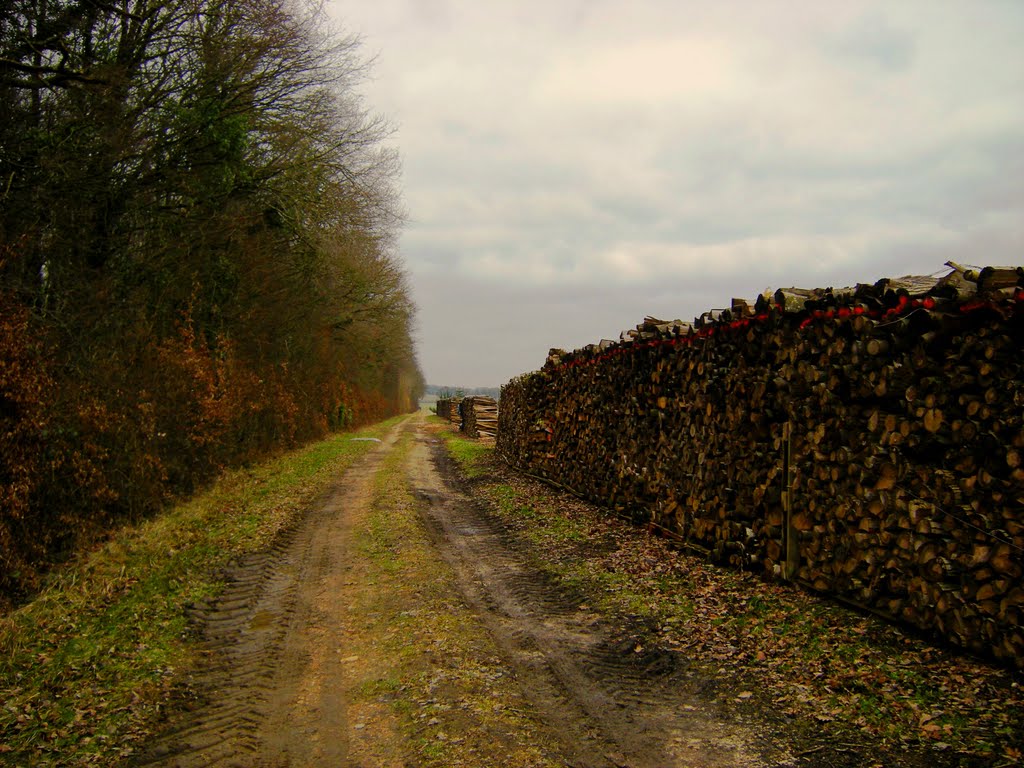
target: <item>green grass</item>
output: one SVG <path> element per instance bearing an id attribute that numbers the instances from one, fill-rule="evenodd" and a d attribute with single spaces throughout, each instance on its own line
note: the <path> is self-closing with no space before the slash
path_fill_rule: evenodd
<path id="1" fill-rule="evenodd" d="M 493 453 L 494 448 L 493 443 L 475 440 L 449 430 L 444 430 L 440 435 L 445 442 L 449 452 L 457 462 L 467 478 L 475 478 L 486 474 L 487 461 Z"/>
<path id="2" fill-rule="evenodd" d="M 0 619 L 0 765 L 105 765 L 117 763 L 133 753 L 160 715 L 161 708 L 198 656 L 185 611 L 187 606 L 214 597 L 223 587 L 216 574 L 236 556 L 266 548 L 299 509 L 324 489 L 334 476 L 375 444 L 349 438 L 382 436 L 394 422 L 388 422 L 353 433 L 340 434 L 254 467 L 228 472 L 211 489 L 143 524 L 117 532 L 108 542 L 53 575 L 37 599 Z"/>
<path id="3" fill-rule="evenodd" d="M 530 736 L 537 724 L 522 713 L 527 707 L 513 681 L 503 673 L 491 639 L 464 601 L 454 575 L 431 544 L 406 479 L 404 464 L 413 445 L 412 435 L 404 435 L 382 465 L 374 481 L 374 500 L 370 511 L 353 532 L 356 555 L 351 567 L 359 579 L 345 599 L 351 600 L 352 634 L 348 637 L 349 649 L 360 657 L 362 666 L 354 675 L 350 712 L 388 711 L 398 737 L 383 753 L 393 752 L 391 764 L 415 756 L 414 764 L 429 767 L 503 765 L 509 768 L 556 765 L 544 755 L 551 747 Z"/>

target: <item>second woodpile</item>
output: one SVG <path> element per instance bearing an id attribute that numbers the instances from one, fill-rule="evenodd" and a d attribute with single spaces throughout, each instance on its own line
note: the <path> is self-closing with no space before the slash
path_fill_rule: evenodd
<path id="1" fill-rule="evenodd" d="M 460 427 L 462 422 L 461 409 L 462 398 L 442 398 L 437 401 L 436 408 L 437 415 Z"/>
<path id="2" fill-rule="evenodd" d="M 498 426 L 498 404 L 495 399 L 485 396 L 466 397 L 463 402 L 462 430 L 468 437 L 495 437 Z"/>
<path id="3" fill-rule="evenodd" d="M 947 277 L 887 279 L 845 290 L 782 290 L 703 315 L 692 323 L 649 318 L 619 338 L 571 352 L 552 350 L 542 370 L 510 381 L 502 390 L 496 451 L 508 462 L 703 550 L 715 561 L 760 571 L 765 577 L 791 579 L 1024 668 L 1024 272 L 1019 268 L 963 269 L 953 264 Z"/>

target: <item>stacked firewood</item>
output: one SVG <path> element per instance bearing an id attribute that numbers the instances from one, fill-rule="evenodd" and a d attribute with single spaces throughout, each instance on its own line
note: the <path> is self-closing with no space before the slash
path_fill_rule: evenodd
<path id="1" fill-rule="evenodd" d="M 449 421 L 452 407 L 452 400 L 449 398 L 439 398 L 436 403 L 436 415 Z"/>
<path id="2" fill-rule="evenodd" d="M 461 428 L 462 422 L 462 415 L 461 406 L 463 399 L 458 397 L 438 399 L 436 407 L 438 416 Z"/>
<path id="3" fill-rule="evenodd" d="M 964 269 L 955 265 L 947 277 L 886 280 L 842 290 L 782 290 L 705 314 L 691 323 L 649 318 L 615 342 L 605 341 L 570 353 L 552 349 L 542 370 L 513 380 L 503 388 L 496 450 L 506 461 L 698 547 L 718 561 L 793 580 L 946 637 L 966 647 L 1024 665 L 1024 361 L 1024 270 L 1017 268 Z"/>
<path id="4" fill-rule="evenodd" d="M 464 398 L 453 398 L 449 417 L 449 421 L 458 428 L 461 429 L 463 421 L 463 405 L 465 401 Z"/>
<path id="5" fill-rule="evenodd" d="M 495 437 L 498 423 L 498 405 L 495 399 L 485 396 L 474 396 L 463 399 L 463 411 L 462 430 L 468 437 Z"/>

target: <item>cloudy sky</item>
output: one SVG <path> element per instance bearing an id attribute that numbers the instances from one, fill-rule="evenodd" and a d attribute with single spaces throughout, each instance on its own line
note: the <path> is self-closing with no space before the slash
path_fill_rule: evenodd
<path id="1" fill-rule="evenodd" d="M 409 217 L 400 246 L 418 308 L 419 357 L 429 384 L 495 386 L 542 365 L 549 347 L 576 348 L 633 327 L 647 315 L 688 320 L 737 296 L 750 299 L 767 288 L 841 286 L 888 276 L 937 273 L 947 260 L 975 264 L 1024 264 L 1024 3 L 1017 0 L 829 0 L 328 0 L 329 13 L 363 40 L 363 53 L 376 58 L 371 81 L 361 87 L 367 106 L 392 119 L 403 162 L 402 192 Z"/>

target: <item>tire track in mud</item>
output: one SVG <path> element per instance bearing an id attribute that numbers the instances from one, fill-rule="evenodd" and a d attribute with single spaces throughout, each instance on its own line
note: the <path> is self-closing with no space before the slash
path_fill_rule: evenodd
<path id="1" fill-rule="evenodd" d="M 196 607 L 192 617 L 201 627 L 207 661 L 196 673 L 191 684 L 198 694 L 198 705 L 157 737 L 134 765 L 161 768 L 204 768 L 208 766 L 235 766 L 247 768 L 347 764 L 346 705 L 342 697 L 343 653 L 339 643 L 346 619 L 344 606 L 331 597 L 342 592 L 354 510 L 370 505 L 373 478 L 403 429 L 412 426 L 408 419 L 345 471 L 332 491 L 283 533 L 270 551 L 245 556 L 223 574 L 228 586 L 212 605 Z"/>
<path id="2" fill-rule="evenodd" d="M 530 558 L 496 518 L 445 480 L 447 457 L 441 444 L 420 434 L 409 460 L 409 475 L 425 524 L 443 558 L 458 576 L 466 601 L 480 617 L 520 681 L 521 687 L 560 743 L 568 765 L 580 768 L 666 768 L 671 765 L 692 768 L 750 768 L 791 765 L 792 757 L 751 725 L 716 718 L 694 692 L 694 685 L 679 654 L 643 650 L 632 639 L 617 637 L 580 599 L 561 590 L 529 566 Z"/>

